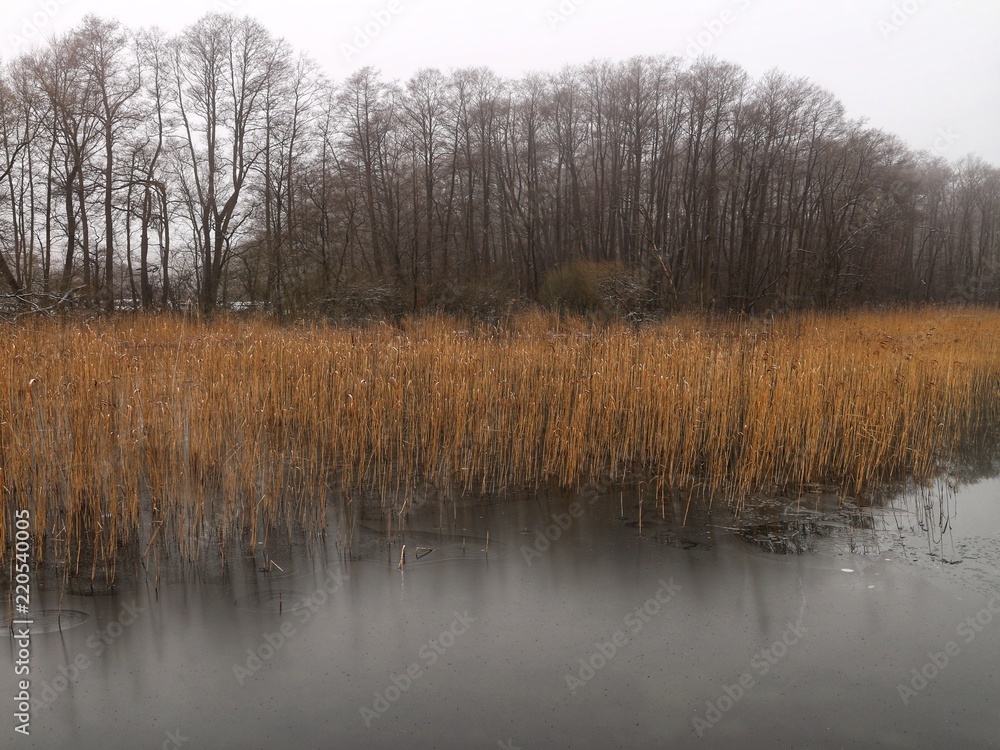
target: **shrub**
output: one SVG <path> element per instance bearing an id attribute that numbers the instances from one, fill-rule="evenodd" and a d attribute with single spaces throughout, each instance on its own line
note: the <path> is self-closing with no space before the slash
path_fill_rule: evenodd
<path id="1" fill-rule="evenodd" d="M 553 268 L 546 276 L 539 291 L 539 301 L 543 304 L 569 312 L 580 313 L 602 312 L 630 316 L 639 314 L 648 307 L 654 296 L 641 272 L 616 262 L 576 261 Z"/>

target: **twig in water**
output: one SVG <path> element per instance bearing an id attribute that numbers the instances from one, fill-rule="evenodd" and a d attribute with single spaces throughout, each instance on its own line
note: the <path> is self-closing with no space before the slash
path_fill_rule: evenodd
<path id="1" fill-rule="evenodd" d="M 163 525 L 162 519 L 157 525 L 157 526 L 150 538 L 146 548 L 143 554 L 143 560 L 146 557 L 153 542 Z"/>

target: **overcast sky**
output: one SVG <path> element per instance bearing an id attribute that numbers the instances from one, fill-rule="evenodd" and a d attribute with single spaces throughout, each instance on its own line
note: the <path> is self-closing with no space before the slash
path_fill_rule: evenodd
<path id="1" fill-rule="evenodd" d="M 867 117 L 872 124 L 898 134 L 916 148 L 931 150 L 953 160 L 973 152 L 1000 166 L 1000 3 L 996 0 L 798 0 L 714 0 L 707 2 L 672 0 L 501 0 L 494 2 L 457 2 L 453 0 L 379 0 L 345 3 L 334 0 L 172 0 L 165 2 L 126 0 L 6 0 L 0 23 L 0 50 L 6 59 L 30 42 L 30 37 L 63 33 L 88 13 L 117 18 L 132 27 L 156 25 L 169 32 L 177 32 L 211 10 L 227 9 L 252 16 L 316 60 L 335 81 L 364 65 L 379 67 L 388 78 L 404 80 L 420 67 L 452 68 L 485 65 L 511 78 L 529 71 L 556 71 L 564 65 L 597 58 L 623 59 L 638 54 L 692 55 L 702 52 L 737 62 L 756 77 L 773 68 L 808 78 L 831 90 L 844 102 L 851 117 Z"/>

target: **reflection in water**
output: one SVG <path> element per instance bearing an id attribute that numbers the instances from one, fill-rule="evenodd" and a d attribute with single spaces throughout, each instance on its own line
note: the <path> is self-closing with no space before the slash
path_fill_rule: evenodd
<path id="1" fill-rule="evenodd" d="M 496 500 L 412 494 L 393 511 L 377 497 L 330 504 L 328 529 L 318 535 L 261 534 L 260 540 L 222 545 L 208 532 L 195 564 L 165 537 L 120 555 L 114 584 L 67 575 L 64 560 L 47 559 L 38 579 L 41 626 L 33 643 L 39 705 L 31 747 L 106 748 L 105 723 L 114 725 L 117 746 L 156 746 L 178 726 L 195 746 L 399 748 L 402 739 L 416 747 L 493 747 L 511 737 L 522 747 L 732 747 L 752 737 L 758 746 L 989 746 L 996 743 L 992 656 L 1000 645 L 1000 628 L 985 628 L 909 706 L 899 705 L 896 684 L 954 637 L 967 612 L 982 612 L 983 601 L 1000 585 L 1000 480 L 990 479 L 995 459 L 979 457 L 969 463 L 943 465 L 941 477 L 929 484 L 912 483 L 863 501 L 820 489 L 793 499 L 746 500 L 737 514 L 723 499 L 651 494 L 645 485 L 613 492 L 607 487 Z M 666 583 L 677 584 L 671 604 L 643 621 L 642 637 L 611 640 Z M 595 669 L 584 690 L 568 691 L 564 675 L 578 675 L 582 660 Z M 697 737 L 691 718 L 708 716 L 710 703 L 719 713 L 705 737 Z M 453 640 L 446 635 L 458 614 L 475 624 Z M 787 634 L 791 625 L 807 629 L 791 648 Z M 140 614 L 126 621 L 120 614 L 127 605 Z M 832 705 L 851 721 L 831 721 Z M 404 570 L 397 568 L 403 545 L 409 552 Z M 760 661 L 783 642 L 783 655 Z"/>
<path id="2" fill-rule="evenodd" d="M 83 625 L 91 616 L 85 612 L 69 609 L 43 609 L 30 612 L 30 624 L 28 628 L 32 634 L 43 633 L 48 633 L 71 629 Z M 4 633 L 8 636 L 13 636 L 14 628 L 10 624 L 15 618 L 11 615 L 6 615 L 4 621 L 9 627 L 4 629 Z M 23 621 L 23 616 L 16 619 Z"/>
<path id="3" fill-rule="evenodd" d="M 984 600 L 969 596 L 970 555 L 995 560 L 982 538 L 1000 532 L 999 481 L 952 487 L 946 480 L 864 507 L 821 492 L 788 502 L 760 501 L 735 514 L 724 505 L 668 498 L 658 505 L 648 501 L 635 493 L 524 497 L 501 503 L 455 500 L 401 514 L 375 510 L 334 518 L 326 537 L 227 550 L 224 563 L 211 570 L 161 566 L 158 590 L 151 565 L 126 594 L 65 597 L 65 607 L 91 615 L 82 627 L 37 636 L 34 642 L 39 698 L 30 747 L 108 747 L 102 725 L 113 724 L 117 746 L 159 746 L 164 732 L 179 728 L 195 747 L 400 747 L 491 748 L 512 737 L 518 747 L 719 747 L 750 746 L 990 746 L 995 735 L 992 656 L 1000 645 L 1000 628 L 984 629 L 909 706 L 900 706 L 896 684 L 945 645 L 967 613 L 981 612 Z M 396 569 L 402 544 L 436 551 Z M 586 664 L 586 688 L 570 691 L 565 675 L 579 677 Z M 960 558 L 963 564 L 941 567 L 941 544 Z M 119 614 L 126 603 L 140 613 L 126 627 Z M 677 591 L 666 606 L 655 599 L 666 584 Z M 456 636 L 452 626 L 459 615 L 473 624 Z M 58 582 L 40 598 L 58 602 Z M 693 718 L 712 724 L 699 738 Z M 59 678 L 83 662 L 68 686 Z"/>

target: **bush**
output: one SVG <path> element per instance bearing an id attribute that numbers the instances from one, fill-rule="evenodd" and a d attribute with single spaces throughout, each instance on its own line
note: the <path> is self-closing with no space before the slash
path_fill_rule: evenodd
<path id="1" fill-rule="evenodd" d="M 403 293 L 392 284 L 369 281 L 354 281 L 341 284 L 319 303 L 320 311 L 331 318 L 350 322 L 358 322 L 396 317 L 405 313 L 409 308 L 408 301 Z"/>
<path id="2" fill-rule="evenodd" d="M 542 304 L 569 312 L 580 313 L 600 312 L 628 316 L 639 315 L 648 307 L 654 296 L 641 272 L 616 262 L 576 261 L 553 268 L 546 276 L 539 291 L 539 300 Z"/>
<path id="3" fill-rule="evenodd" d="M 489 279 L 474 279 L 462 282 L 442 284 L 431 292 L 428 301 L 428 306 L 437 311 L 469 318 L 473 320 L 492 322 L 505 318 L 523 305 L 524 301 L 518 292 L 513 282 L 505 277 L 500 276 Z"/>

